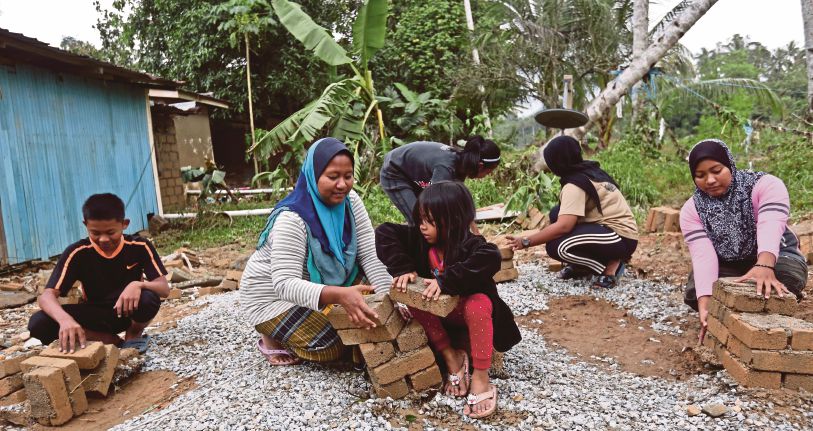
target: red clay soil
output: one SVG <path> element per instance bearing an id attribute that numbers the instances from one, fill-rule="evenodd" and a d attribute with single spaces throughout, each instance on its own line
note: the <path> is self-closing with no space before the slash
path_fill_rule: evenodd
<path id="1" fill-rule="evenodd" d="M 88 410 L 82 415 L 74 418 L 66 424 L 59 427 L 34 426 L 33 429 L 39 430 L 84 431 L 92 429 L 107 429 L 124 422 L 135 416 L 164 408 L 173 400 L 180 395 L 197 386 L 193 380 L 178 378 L 175 373 L 168 371 L 150 371 L 139 373 L 127 381 L 114 393 L 106 398 L 89 398 Z"/>
<path id="2" fill-rule="evenodd" d="M 522 326 L 541 332 L 549 346 L 555 343 L 567 349 L 571 354 L 578 355 L 580 360 L 604 366 L 609 364 L 597 358 L 612 357 L 622 370 L 640 375 L 676 380 L 684 380 L 704 370 L 703 363 L 698 360 L 693 350 L 697 339 L 697 320 L 691 317 L 684 327 L 684 334 L 677 336 L 655 332 L 650 326 L 652 322 L 635 318 L 607 301 L 587 296 L 551 298 L 548 303 L 549 311 L 535 312 L 517 319 Z"/>

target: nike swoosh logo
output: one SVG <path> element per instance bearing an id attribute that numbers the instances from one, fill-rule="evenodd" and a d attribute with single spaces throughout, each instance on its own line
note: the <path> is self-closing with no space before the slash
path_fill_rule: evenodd
<path id="1" fill-rule="evenodd" d="M 137 265 L 137 263 L 133 263 L 135 264 L 129 265 L 126 266 L 127 270 L 130 270 L 136 267 Z"/>

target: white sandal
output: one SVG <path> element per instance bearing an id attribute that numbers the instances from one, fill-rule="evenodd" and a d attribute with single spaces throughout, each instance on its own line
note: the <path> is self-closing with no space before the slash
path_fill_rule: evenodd
<path id="1" fill-rule="evenodd" d="M 459 388 L 461 382 L 461 378 L 460 373 L 463 372 L 463 378 L 465 381 L 468 389 L 471 381 L 469 371 L 469 363 L 468 354 L 464 352 L 464 356 L 463 363 L 461 367 L 458 371 L 454 373 L 450 371 L 448 375 L 448 383 L 452 386 Z M 444 387 L 444 392 L 447 395 L 452 395 L 445 392 L 448 386 Z"/>
<path id="2" fill-rule="evenodd" d="M 474 419 L 482 419 L 492 415 L 496 412 L 498 403 L 497 396 L 497 389 L 495 385 L 490 385 L 490 389 L 488 391 L 478 394 L 469 393 L 466 401 L 470 412 L 467 416 Z M 477 414 L 473 414 L 473 406 L 488 399 L 494 399 L 493 406 L 484 412 Z"/>

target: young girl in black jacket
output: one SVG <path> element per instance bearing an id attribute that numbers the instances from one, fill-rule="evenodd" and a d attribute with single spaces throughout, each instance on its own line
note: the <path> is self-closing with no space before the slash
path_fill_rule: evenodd
<path id="1" fill-rule="evenodd" d="M 464 413 L 473 418 L 482 418 L 493 414 L 497 406 L 497 390 L 489 381 L 488 373 L 493 349 L 503 353 L 519 342 L 521 337 L 510 309 L 499 296 L 493 278 L 500 268 L 501 260 L 498 248 L 480 236 L 472 234 L 469 229 L 475 215 L 473 200 L 467 188 L 460 182 L 440 182 L 427 187 L 420 196 L 413 212 L 416 226 L 409 226 L 386 223 L 376 228 L 376 248 L 379 257 L 393 277 L 393 288 L 405 290 L 407 284 L 419 276 L 427 279 L 423 295 L 426 300 L 436 300 L 441 293 L 461 296 L 457 308 L 444 318 L 410 307 L 410 313 L 424 327 L 433 349 L 442 355 L 450 377 L 444 391 L 453 396 L 468 396 Z M 473 375 L 469 380 L 469 359 L 466 351 L 454 349 L 444 325 L 467 327 L 469 335 L 472 355 Z"/>

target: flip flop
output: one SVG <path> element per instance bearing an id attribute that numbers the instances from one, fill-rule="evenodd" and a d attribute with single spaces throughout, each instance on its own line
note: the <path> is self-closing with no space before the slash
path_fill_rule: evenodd
<path id="1" fill-rule="evenodd" d="M 463 364 L 459 370 L 455 373 L 449 372 L 448 377 L 448 384 L 451 386 L 459 387 L 461 382 L 461 378 L 460 374 L 463 373 L 462 379 L 465 380 L 468 389 L 470 384 L 469 365 L 469 361 L 468 354 L 463 351 L 464 355 Z M 449 386 L 445 386 L 443 389 L 445 394 L 454 396 L 455 395 L 447 393 Z M 459 395 L 455 397 L 466 396 L 464 395 Z"/>
<path id="2" fill-rule="evenodd" d="M 143 337 L 124 341 L 120 346 L 121 349 L 128 348 L 132 348 L 137 349 L 140 354 L 146 353 L 149 348 L 150 335 L 144 335 Z"/>
<path id="3" fill-rule="evenodd" d="M 301 363 L 301 359 L 297 357 L 291 352 L 285 349 L 266 349 L 262 343 L 262 339 L 258 339 L 258 348 L 261 353 L 272 366 L 276 366 L 295 365 Z M 287 356 L 294 359 L 292 362 L 282 363 L 274 360 L 273 357 L 276 356 Z"/>
<path id="4" fill-rule="evenodd" d="M 496 386 L 490 385 L 488 391 L 478 394 L 469 393 L 466 402 L 469 409 L 469 413 L 467 416 L 473 419 L 482 419 L 492 415 L 496 412 L 498 403 L 497 392 Z M 472 413 L 473 406 L 481 402 L 493 398 L 494 401 L 492 407 L 478 414 Z"/>

